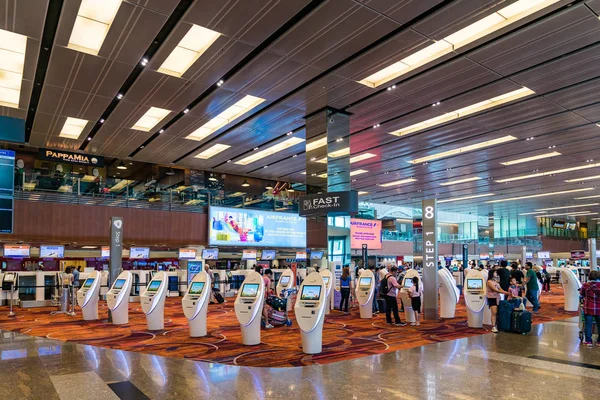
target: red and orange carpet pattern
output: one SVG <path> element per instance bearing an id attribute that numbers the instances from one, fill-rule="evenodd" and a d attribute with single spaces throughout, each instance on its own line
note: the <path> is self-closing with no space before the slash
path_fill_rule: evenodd
<path id="1" fill-rule="evenodd" d="M 46 338 L 116 349 L 228 364 L 263 367 L 288 367 L 328 363 L 371 355 L 395 351 L 428 344 L 479 335 L 490 331 L 468 328 L 466 320 L 466 310 L 463 304 L 458 304 L 456 318 L 438 322 L 424 321 L 421 326 L 391 327 L 386 325 L 384 314 L 369 320 L 359 318 L 357 310 L 348 315 L 334 311 L 326 317 L 323 334 L 323 353 L 316 355 L 302 354 L 300 332 L 295 321 L 291 327 L 284 326 L 262 331 L 262 344 L 254 346 L 244 346 L 241 342 L 241 333 L 233 309 L 233 300 L 221 305 L 210 305 L 208 317 L 208 336 L 204 338 L 189 338 L 187 321 L 182 311 L 180 298 L 168 298 L 165 310 L 165 330 L 151 332 L 147 330 L 145 317 L 139 303 L 130 303 L 130 324 L 118 326 L 108 323 L 106 302 L 100 302 L 100 321 L 83 321 L 79 308 L 76 316 L 51 315 L 52 308 L 15 309 L 17 318 L 7 318 L 7 307 L 0 307 L 0 329 Z M 563 293 L 542 295 L 542 308 L 539 313 L 534 315 L 534 324 L 568 318 L 578 314 L 563 311 Z"/>

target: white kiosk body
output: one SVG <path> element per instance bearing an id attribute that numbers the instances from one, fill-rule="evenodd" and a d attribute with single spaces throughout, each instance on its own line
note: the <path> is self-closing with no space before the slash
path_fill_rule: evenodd
<path id="1" fill-rule="evenodd" d="M 166 272 L 160 271 L 155 273 L 152 279 L 140 296 L 141 305 L 143 311 L 146 315 L 148 330 L 160 330 L 164 329 L 164 306 L 167 292 L 168 281 Z"/>
<path id="2" fill-rule="evenodd" d="M 286 269 L 280 276 L 278 283 L 276 287 L 276 295 L 283 297 L 283 291 L 290 289 L 295 288 L 296 284 L 296 280 L 294 275 L 294 271 L 291 269 Z M 293 307 L 293 303 L 290 298 L 288 298 L 287 305 L 287 312 L 291 311 Z"/>
<path id="3" fill-rule="evenodd" d="M 333 275 L 330 270 L 326 269 L 322 269 L 320 273 L 325 284 L 326 289 L 325 292 L 325 314 L 329 314 L 331 307 L 331 300 L 333 292 L 333 286 L 334 284 L 333 279 Z"/>
<path id="4" fill-rule="evenodd" d="M 242 336 L 242 343 L 245 345 L 256 345 L 260 343 L 261 316 L 265 301 L 265 289 L 263 277 L 257 271 L 250 271 L 242 284 L 234 304 L 235 313 L 240 325 Z"/>
<path id="5" fill-rule="evenodd" d="M 357 281 L 356 292 L 355 290 L 357 301 L 359 305 L 360 318 L 367 319 L 372 318 L 372 314 L 373 302 L 377 300 L 374 299 L 375 287 L 375 278 L 373 272 L 367 269 L 363 271 Z"/>
<path id="6" fill-rule="evenodd" d="M 195 275 L 189 286 L 187 291 L 182 300 L 183 311 L 189 323 L 191 337 L 203 337 L 207 335 L 207 312 L 210 299 L 211 285 L 211 281 L 209 276 L 204 270 Z"/>
<path id="7" fill-rule="evenodd" d="M 130 302 L 139 302 L 141 299 L 141 293 L 146 289 L 144 289 L 147 285 L 149 281 L 150 274 L 150 270 L 130 270 L 133 279 L 132 284 L 131 291 L 129 299 Z"/>
<path id="8" fill-rule="evenodd" d="M 82 286 L 77 292 L 77 304 L 81 307 L 84 320 L 98 320 L 98 305 L 101 283 L 101 275 L 99 271 L 95 271 L 84 281 Z"/>
<path id="9" fill-rule="evenodd" d="M 128 323 L 129 300 L 133 279 L 132 274 L 128 271 L 123 271 L 117 278 L 110 289 L 107 293 L 107 305 L 111 313 L 113 324 L 119 325 Z"/>
<path id="10" fill-rule="evenodd" d="M 438 271 L 439 279 L 440 312 L 440 318 L 454 318 L 455 316 L 456 306 L 459 300 L 460 292 L 456 284 L 455 276 L 446 268 L 443 268 Z"/>
<path id="11" fill-rule="evenodd" d="M 480 271 L 471 269 L 465 279 L 464 295 L 467 308 L 468 324 L 469 328 L 483 328 L 484 310 L 487 305 L 487 278 L 483 271 Z"/>
<path id="12" fill-rule="evenodd" d="M 297 298 L 294 310 L 296 319 L 301 331 L 302 344 L 303 352 L 307 354 L 317 354 L 322 352 L 322 335 L 325 312 L 326 292 L 326 286 L 321 273 L 313 272 L 306 277 L 301 285 L 299 294 Z"/>
<path id="13" fill-rule="evenodd" d="M 575 271 L 565 268 L 560 268 L 559 270 L 561 273 L 561 277 L 564 293 L 564 307 L 565 311 L 579 311 L 579 306 L 580 290 L 582 285 Z"/>
<path id="14" fill-rule="evenodd" d="M 401 283 L 401 288 L 399 292 L 400 297 L 404 308 L 405 320 L 407 323 L 411 323 L 416 322 L 414 314 L 410 295 L 409 290 L 413 285 L 412 281 L 413 277 L 418 277 L 420 287 L 422 287 L 422 282 L 421 278 L 416 270 L 410 268 L 406 273 Z"/>

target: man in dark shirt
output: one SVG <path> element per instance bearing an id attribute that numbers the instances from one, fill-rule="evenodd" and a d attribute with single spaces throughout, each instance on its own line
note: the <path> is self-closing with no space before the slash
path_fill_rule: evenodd
<path id="1" fill-rule="evenodd" d="M 508 264 L 506 260 L 502 260 L 500 264 L 500 267 L 497 271 L 499 279 L 499 283 L 501 287 L 504 291 L 508 291 L 510 284 L 510 272 L 507 268 Z"/>
<path id="2" fill-rule="evenodd" d="M 522 282 L 524 277 L 524 273 L 520 270 L 518 268 L 518 264 L 516 263 L 512 263 L 511 266 L 511 278 L 513 278 L 514 277 L 519 285 L 522 285 Z"/>

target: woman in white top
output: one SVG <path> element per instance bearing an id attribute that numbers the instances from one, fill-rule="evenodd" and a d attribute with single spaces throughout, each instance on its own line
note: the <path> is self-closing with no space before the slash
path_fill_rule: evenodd
<path id="1" fill-rule="evenodd" d="M 409 289 L 409 293 L 411 300 L 411 304 L 415 317 L 415 322 L 411 323 L 411 325 L 416 326 L 420 326 L 419 318 L 420 314 L 421 306 L 421 296 L 423 292 L 423 285 L 419 283 L 419 278 L 415 276 L 412 280 L 413 285 Z"/>

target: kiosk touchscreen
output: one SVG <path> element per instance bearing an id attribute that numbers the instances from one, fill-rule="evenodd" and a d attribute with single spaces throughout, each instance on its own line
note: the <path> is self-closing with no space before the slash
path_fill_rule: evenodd
<path id="1" fill-rule="evenodd" d="M 296 283 L 295 274 L 292 269 L 285 269 L 282 273 L 277 284 L 276 289 L 276 294 L 281 297 L 284 297 L 284 291 L 296 288 Z M 291 311 L 294 305 L 295 298 L 295 294 L 290 294 L 287 299 L 287 312 Z"/>
<path id="2" fill-rule="evenodd" d="M 363 271 L 357 281 L 356 296 L 359 306 L 360 318 L 366 319 L 372 318 L 373 302 L 377 300 L 374 298 L 375 288 L 375 279 L 372 271 L 367 269 Z"/>
<path id="3" fill-rule="evenodd" d="M 258 272 L 252 271 L 245 277 L 234 304 L 235 313 L 240 325 L 242 336 L 242 343 L 245 345 L 256 345 L 260 343 L 260 334 L 262 310 L 265 302 L 265 288 L 262 276 Z"/>
<path id="4" fill-rule="evenodd" d="M 326 288 L 325 295 L 325 314 L 329 314 L 331 307 L 331 301 L 333 294 L 333 276 L 330 270 L 325 269 L 320 272 Z"/>
<path id="5" fill-rule="evenodd" d="M 464 295 L 467 308 L 468 322 L 468 326 L 472 328 L 482 328 L 484 320 L 484 310 L 487 304 L 487 285 L 486 287 L 487 274 L 481 271 L 471 269 L 466 276 L 465 281 L 465 286 Z"/>
<path id="6" fill-rule="evenodd" d="M 160 330 L 164 329 L 164 307 L 168 284 L 167 273 L 163 271 L 159 271 L 154 274 L 152 279 L 143 292 L 140 297 L 142 309 L 146 315 L 148 330 Z"/>
<path id="7" fill-rule="evenodd" d="M 294 309 L 296 319 L 301 331 L 302 345 L 303 352 L 307 354 L 317 354 L 322 352 L 322 336 L 324 319 L 325 315 L 326 287 L 321 274 L 317 272 L 311 272 L 304 280 L 300 288 L 296 301 Z"/>
<path id="8" fill-rule="evenodd" d="M 182 299 L 182 305 L 184 314 L 188 320 L 191 337 L 203 337 L 207 335 L 207 315 L 208 305 L 210 301 L 211 283 L 209 275 L 204 270 L 195 275 L 189 286 L 187 292 Z"/>
<path id="9" fill-rule="evenodd" d="M 101 282 L 101 276 L 100 271 L 94 271 L 84 282 L 81 288 L 77 292 L 77 301 L 82 310 L 83 318 L 85 320 L 98 320 L 98 304 Z"/>
<path id="10" fill-rule="evenodd" d="M 107 293 L 107 304 L 112 316 L 112 323 L 119 325 L 128 323 L 128 313 L 129 309 L 128 305 L 133 279 L 132 274 L 128 271 L 123 271 L 117 278 L 110 289 Z"/>
<path id="11" fill-rule="evenodd" d="M 418 271 L 413 269 L 409 269 L 406 273 L 401 284 L 399 295 L 404 307 L 405 317 L 406 322 L 411 323 L 415 322 L 415 318 L 412 306 L 409 290 L 413 285 L 412 281 L 413 277 L 418 277 L 419 281 L 420 288 L 422 284 L 421 276 L 420 278 Z"/>
<path id="12" fill-rule="evenodd" d="M 440 318 L 455 318 L 456 304 L 459 302 L 460 292 L 456 284 L 456 281 L 452 273 L 447 268 L 443 268 L 438 271 L 439 281 L 440 311 Z"/>
<path id="13" fill-rule="evenodd" d="M 579 292 L 582 286 L 581 282 L 576 274 L 576 272 L 570 269 L 566 268 L 559 268 L 558 270 L 561 274 L 562 284 L 564 292 L 564 307 L 565 311 L 578 311 L 579 307 L 579 300 L 580 294 Z"/>

